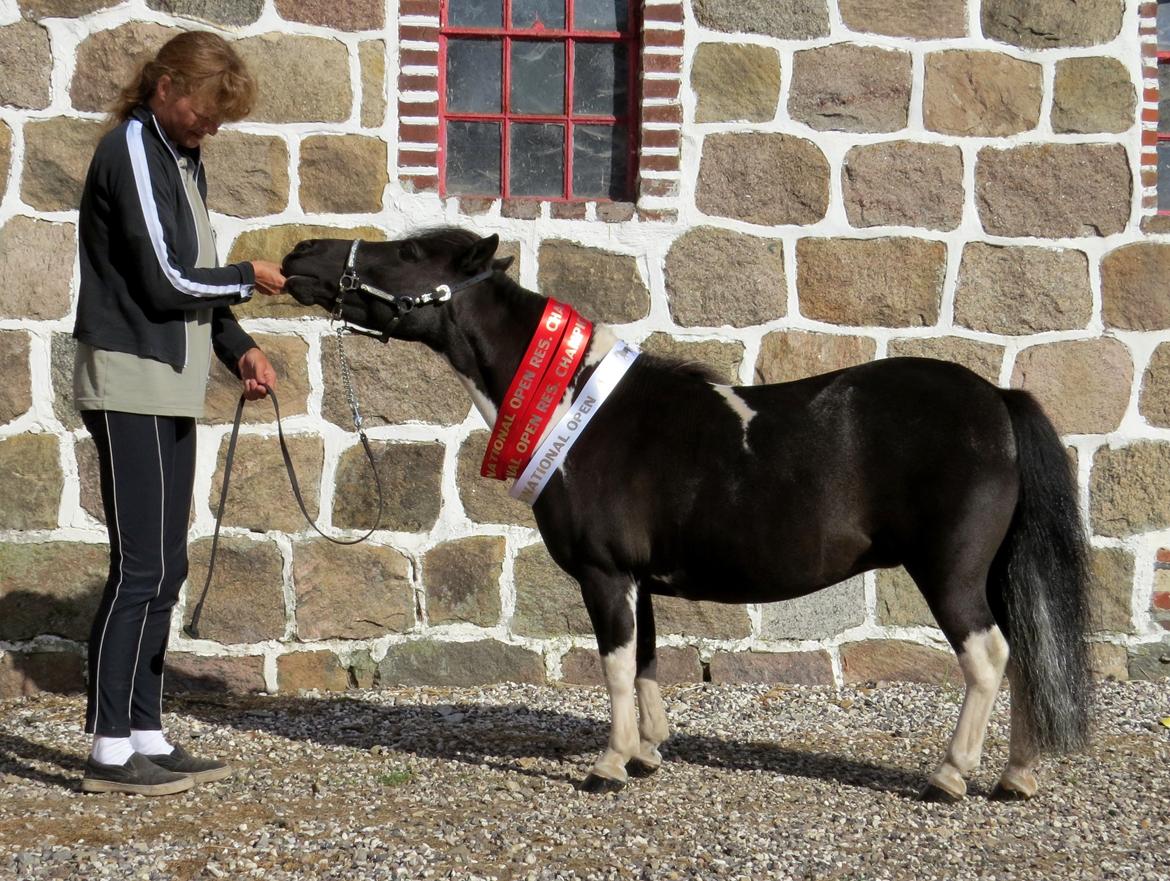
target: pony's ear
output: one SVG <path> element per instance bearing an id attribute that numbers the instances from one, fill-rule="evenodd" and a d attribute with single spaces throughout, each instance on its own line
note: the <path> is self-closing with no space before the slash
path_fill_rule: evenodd
<path id="1" fill-rule="evenodd" d="M 462 271 L 472 274 L 480 272 L 486 268 L 498 247 L 499 239 L 498 235 L 494 234 L 487 237 L 482 238 L 467 250 L 460 260 L 459 267 Z"/>
<path id="2" fill-rule="evenodd" d="M 492 269 L 498 271 L 505 271 L 514 263 L 514 256 L 508 256 L 503 258 L 492 260 Z"/>

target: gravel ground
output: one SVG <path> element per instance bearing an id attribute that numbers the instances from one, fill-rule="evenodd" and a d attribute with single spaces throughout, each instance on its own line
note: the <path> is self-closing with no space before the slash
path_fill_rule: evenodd
<path id="1" fill-rule="evenodd" d="M 914 798 L 953 728 L 962 694 L 955 689 L 903 684 L 848 689 L 709 685 L 663 689 L 674 735 L 663 749 L 667 762 L 655 777 L 634 781 L 621 793 L 593 796 L 574 789 L 608 736 L 608 704 L 601 689 L 504 685 L 472 689 L 403 689 L 274 697 L 185 696 L 168 700 L 167 730 L 197 753 L 233 757 L 240 766 L 235 778 L 165 799 L 85 794 L 76 791 L 88 740 L 79 727 L 84 701 L 74 696 L 43 695 L 0 703 L 0 879 L 135 879 L 248 878 L 673 879 L 1138 879 L 1170 879 L 1170 727 L 1170 681 L 1102 684 L 1098 731 L 1089 753 L 1047 761 L 1040 796 L 1028 803 L 996 803 L 986 798 L 1006 757 L 1006 696 L 998 702 L 983 768 L 973 776 L 969 798 L 957 805 L 922 804 Z"/>

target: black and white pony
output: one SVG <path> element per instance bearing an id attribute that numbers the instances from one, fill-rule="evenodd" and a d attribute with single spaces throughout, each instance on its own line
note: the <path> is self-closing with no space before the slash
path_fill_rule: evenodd
<path id="1" fill-rule="evenodd" d="M 611 703 L 612 727 L 608 746 L 582 784 L 586 790 L 613 789 L 659 768 L 668 726 L 656 679 L 653 595 L 739 604 L 797 598 L 873 568 L 905 566 L 957 655 L 967 689 L 953 738 L 922 797 L 949 801 L 966 795 L 966 776 L 979 764 L 994 700 L 1006 670 L 1011 686 L 1010 755 L 994 794 L 1023 799 L 1038 791 L 1034 770 L 1041 752 L 1080 749 L 1087 742 L 1092 691 L 1086 640 L 1086 546 L 1066 450 L 1038 404 L 1024 391 L 999 389 L 959 365 L 929 359 L 891 358 L 788 383 L 729 387 L 700 367 L 643 355 L 635 361 L 534 504 L 536 522 L 551 557 L 579 583 L 596 635 Z M 446 358 L 491 426 L 548 301 L 505 276 L 509 260 L 494 260 L 498 239 L 447 227 L 390 243 L 304 240 L 285 258 L 290 294 L 387 338 L 421 342 Z M 613 332 L 599 325 L 559 409 L 563 412 L 615 340 Z"/>

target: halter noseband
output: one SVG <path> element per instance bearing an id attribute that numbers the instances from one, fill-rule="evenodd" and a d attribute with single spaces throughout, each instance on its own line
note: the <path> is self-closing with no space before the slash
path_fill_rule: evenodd
<path id="1" fill-rule="evenodd" d="M 432 290 L 422 294 L 395 295 L 362 281 L 356 271 L 356 261 L 358 249 L 363 240 L 355 239 L 350 248 L 344 270 L 338 282 L 338 293 L 331 312 L 331 321 L 344 321 L 342 310 L 345 295 L 352 291 L 361 291 L 386 303 L 394 310 L 395 315 L 387 329 L 380 334 L 347 325 L 347 331 L 376 338 L 384 343 L 388 341 L 393 326 L 401 317 L 419 306 L 444 303 L 450 300 L 454 292 L 462 290 L 489 278 L 495 272 L 490 268 L 454 285 L 441 284 Z"/>

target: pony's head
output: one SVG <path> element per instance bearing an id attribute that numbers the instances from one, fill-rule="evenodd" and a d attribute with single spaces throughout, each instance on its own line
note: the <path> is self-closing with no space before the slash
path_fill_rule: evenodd
<path id="1" fill-rule="evenodd" d="M 458 228 L 440 228 L 400 240 L 380 242 L 328 239 L 303 240 L 285 257 L 281 268 L 287 279 L 286 290 L 301 304 L 320 307 L 334 316 L 387 338 L 418 339 L 438 320 L 438 312 L 446 306 L 446 296 L 508 267 L 512 258 L 494 259 L 499 236 L 482 237 Z"/>

